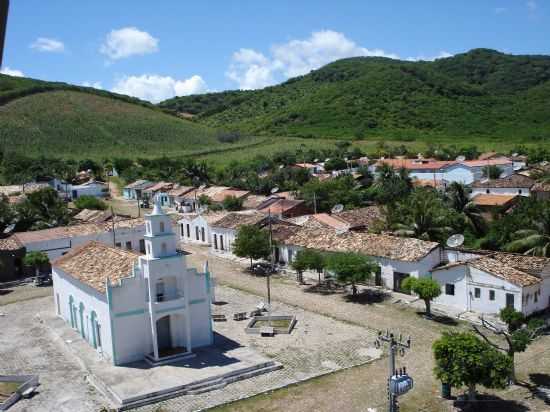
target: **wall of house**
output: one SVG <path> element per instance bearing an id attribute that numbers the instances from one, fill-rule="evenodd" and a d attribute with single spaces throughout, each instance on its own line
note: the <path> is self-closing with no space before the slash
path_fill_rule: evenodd
<path id="1" fill-rule="evenodd" d="M 229 229 L 216 227 L 211 227 L 211 244 L 210 248 L 213 253 L 224 255 L 233 255 L 232 251 L 234 242 L 237 234 L 237 230 L 233 229 Z M 223 237 L 223 250 L 221 247 L 221 237 Z M 214 236 L 216 236 L 216 242 L 214 240 Z M 217 241 L 217 249 L 215 243 L 216 243 Z"/>
<path id="2" fill-rule="evenodd" d="M 106 358 L 113 362 L 113 350 L 110 318 L 107 297 L 89 286 L 80 282 L 60 269 L 54 267 L 52 275 L 55 306 L 55 312 L 71 326 L 71 315 L 69 303 L 71 295 L 73 299 L 73 305 L 76 309 L 76 320 L 75 329 L 93 346 L 94 338 L 92 322 L 92 311 L 95 311 L 97 318 L 97 322 L 100 326 L 100 335 L 101 346 L 96 349 Z M 83 305 L 82 323 L 79 310 L 81 302 Z M 100 343 L 96 334 L 96 346 Z"/>
<path id="3" fill-rule="evenodd" d="M 472 188 L 472 191 L 470 195 L 471 198 L 479 194 L 487 194 L 502 195 L 518 195 L 528 197 L 530 196 L 530 190 L 527 188 Z"/>
<path id="4" fill-rule="evenodd" d="M 464 184 L 470 184 L 477 179 L 475 175 L 475 171 L 471 168 L 467 166 L 458 164 L 450 166 L 444 169 L 444 172 L 442 178 L 450 182 L 456 182 Z"/>
<path id="5" fill-rule="evenodd" d="M 443 261 L 451 263 L 462 261 L 462 262 L 477 258 L 483 255 L 472 251 L 468 251 L 457 249 L 449 248 L 445 247 L 443 254 Z"/>
<path id="6" fill-rule="evenodd" d="M 51 239 L 33 242 L 24 243 L 27 251 L 41 251 L 47 254 L 51 261 L 63 255 L 72 248 L 92 240 L 98 241 L 111 246 L 113 245 L 113 231 L 103 232 L 80 236 L 75 236 L 71 238 L 65 238 Z M 131 250 L 140 251 L 140 240 L 144 239 L 145 229 L 144 224 L 133 228 L 126 228 L 116 229 L 115 233 L 114 240 L 118 247 L 126 248 L 127 242 L 130 242 Z"/>
<path id="7" fill-rule="evenodd" d="M 205 346 L 213 344 L 213 338 L 211 314 L 210 274 L 197 272 L 197 269 L 187 269 L 187 283 L 189 291 L 189 306 L 186 312 L 191 320 L 191 340 L 193 348 Z"/>
<path id="8" fill-rule="evenodd" d="M 440 284 L 442 293 L 439 297 L 434 300 L 434 303 L 451 307 L 463 311 L 468 310 L 469 301 L 468 296 L 468 292 L 467 277 L 468 269 L 466 265 L 461 265 L 437 270 L 432 273 L 432 278 Z M 454 295 L 447 295 L 445 285 L 450 284 L 454 285 Z"/>
<path id="9" fill-rule="evenodd" d="M 86 196 L 103 197 L 107 196 L 109 194 L 107 185 L 99 184 L 91 184 L 87 185 L 69 185 L 68 192 L 69 196 L 73 199 L 86 195 Z M 74 196 L 75 192 L 76 190 L 76 196 Z"/>
<path id="10" fill-rule="evenodd" d="M 211 241 L 211 230 L 209 225 L 207 221 L 201 215 L 193 219 L 182 219 L 178 221 L 179 225 L 178 230 L 178 234 L 182 242 L 203 245 L 210 245 Z M 189 233 L 190 236 L 187 236 L 187 225 L 189 225 L 190 232 Z M 202 234 L 204 230 L 204 242 Z M 182 234 L 182 226 L 183 224 L 183 237 Z"/>

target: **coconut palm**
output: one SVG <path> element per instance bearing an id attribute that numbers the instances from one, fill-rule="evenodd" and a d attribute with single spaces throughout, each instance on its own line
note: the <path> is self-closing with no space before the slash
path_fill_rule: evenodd
<path id="1" fill-rule="evenodd" d="M 477 206 L 469 199 L 469 189 L 464 185 L 454 181 L 449 187 L 447 194 L 448 202 L 453 209 L 464 216 L 477 235 L 484 234 L 487 228 L 486 223 Z"/>
<path id="2" fill-rule="evenodd" d="M 533 229 L 524 229 L 516 231 L 512 237 L 514 239 L 505 246 L 505 250 L 511 252 L 520 252 L 526 254 L 538 256 L 550 256 L 550 209 L 547 207 L 541 209 L 541 211 L 537 219 L 533 224 Z"/>

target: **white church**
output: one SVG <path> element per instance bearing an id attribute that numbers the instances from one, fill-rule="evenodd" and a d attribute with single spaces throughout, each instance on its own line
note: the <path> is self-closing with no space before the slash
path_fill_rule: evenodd
<path id="1" fill-rule="evenodd" d="M 73 249 L 53 263 L 53 281 L 56 312 L 104 357 L 116 365 L 143 360 L 155 365 L 169 362 L 193 355 L 193 348 L 211 345 L 213 341 L 211 314 L 211 290 L 209 273 L 200 273 L 195 269 L 187 268 L 185 255 L 177 249 L 177 237 L 171 228 L 171 219 L 161 208 L 156 198 L 154 208 L 146 217 L 145 255 L 92 241 Z"/>

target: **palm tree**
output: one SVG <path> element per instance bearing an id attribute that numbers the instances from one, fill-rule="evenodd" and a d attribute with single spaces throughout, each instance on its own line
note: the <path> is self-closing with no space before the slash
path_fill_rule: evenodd
<path id="1" fill-rule="evenodd" d="M 429 189 L 417 189 L 408 199 L 408 200 L 399 206 L 397 216 L 402 221 L 393 225 L 395 229 L 394 234 L 400 236 L 413 237 L 425 240 L 440 241 L 453 231 L 452 227 L 448 226 L 449 215 L 446 212 L 446 207 L 436 193 Z"/>
<path id="2" fill-rule="evenodd" d="M 486 228 L 486 223 L 477 206 L 469 199 L 469 189 L 464 185 L 454 181 L 449 187 L 447 194 L 447 198 L 450 205 L 453 209 L 464 216 L 477 235 L 485 234 Z"/>
<path id="3" fill-rule="evenodd" d="M 506 245 L 505 246 L 505 250 L 511 252 L 520 252 L 525 254 L 550 257 L 550 209 L 547 207 L 542 209 L 537 220 L 533 223 L 534 229 L 524 229 L 516 231 L 513 235 L 513 240 Z"/>

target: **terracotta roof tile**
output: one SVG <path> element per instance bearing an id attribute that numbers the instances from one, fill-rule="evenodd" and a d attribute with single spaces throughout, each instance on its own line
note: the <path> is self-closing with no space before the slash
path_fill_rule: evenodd
<path id="1" fill-rule="evenodd" d="M 501 206 L 505 205 L 518 196 L 514 195 L 503 195 L 483 194 L 479 194 L 474 196 L 472 200 L 475 205 L 480 206 Z"/>
<path id="2" fill-rule="evenodd" d="M 0 251 L 12 251 L 17 250 L 23 248 L 23 246 L 16 236 L 12 235 L 11 236 L 4 238 L 0 239 Z"/>
<path id="3" fill-rule="evenodd" d="M 332 215 L 339 219 L 344 221 L 348 223 L 351 228 L 359 227 L 363 227 L 367 229 L 374 223 L 383 219 L 382 212 L 378 206 L 370 206 L 362 208 L 348 210 Z"/>
<path id="4" fill-rule="evenodd" d="M 489 256 L 479 258 L 466 262 L 473 267 L 483 271 L 487 272 L 512 283 L 521 286 L 528 286 L 543 282 L 540 278 L 517 269 Z"/>
<path id="5" fill-rule="evenodd" d="M 63 256 L 54 261 L 52 265 L 54 268 L 58 268 L 77 280 L 93 288 L 101 293 L 105 293 L 106 289 L 106 281 L 108 278 L 112 284 L 124 278 L 130 276 L 139 256 L 137 252 L 111 247 L 99 242 L 92 241 L 73 249 Z"/>
<path id="6" fill-rule="evenodd" d="M 252 212 L 231 212 L 227 214 L 223 217 L 212 224 L 213 228 L 214 227 L 229 229 L 237 229 L 241 226 L 246 225 L 254 225 L 259 223 L 266 218 L 265 214 L 259 213 L 254 211 Z"/>
<path id="7" fill-rule="evenodd" d="M 473 189 L 474 188 L 531 188 L 535 183 L 534 179 L 519 174 L 515 174 L 504 178 L 491 180 L 481 181 L 477 181 L 472 184 Z"/>

